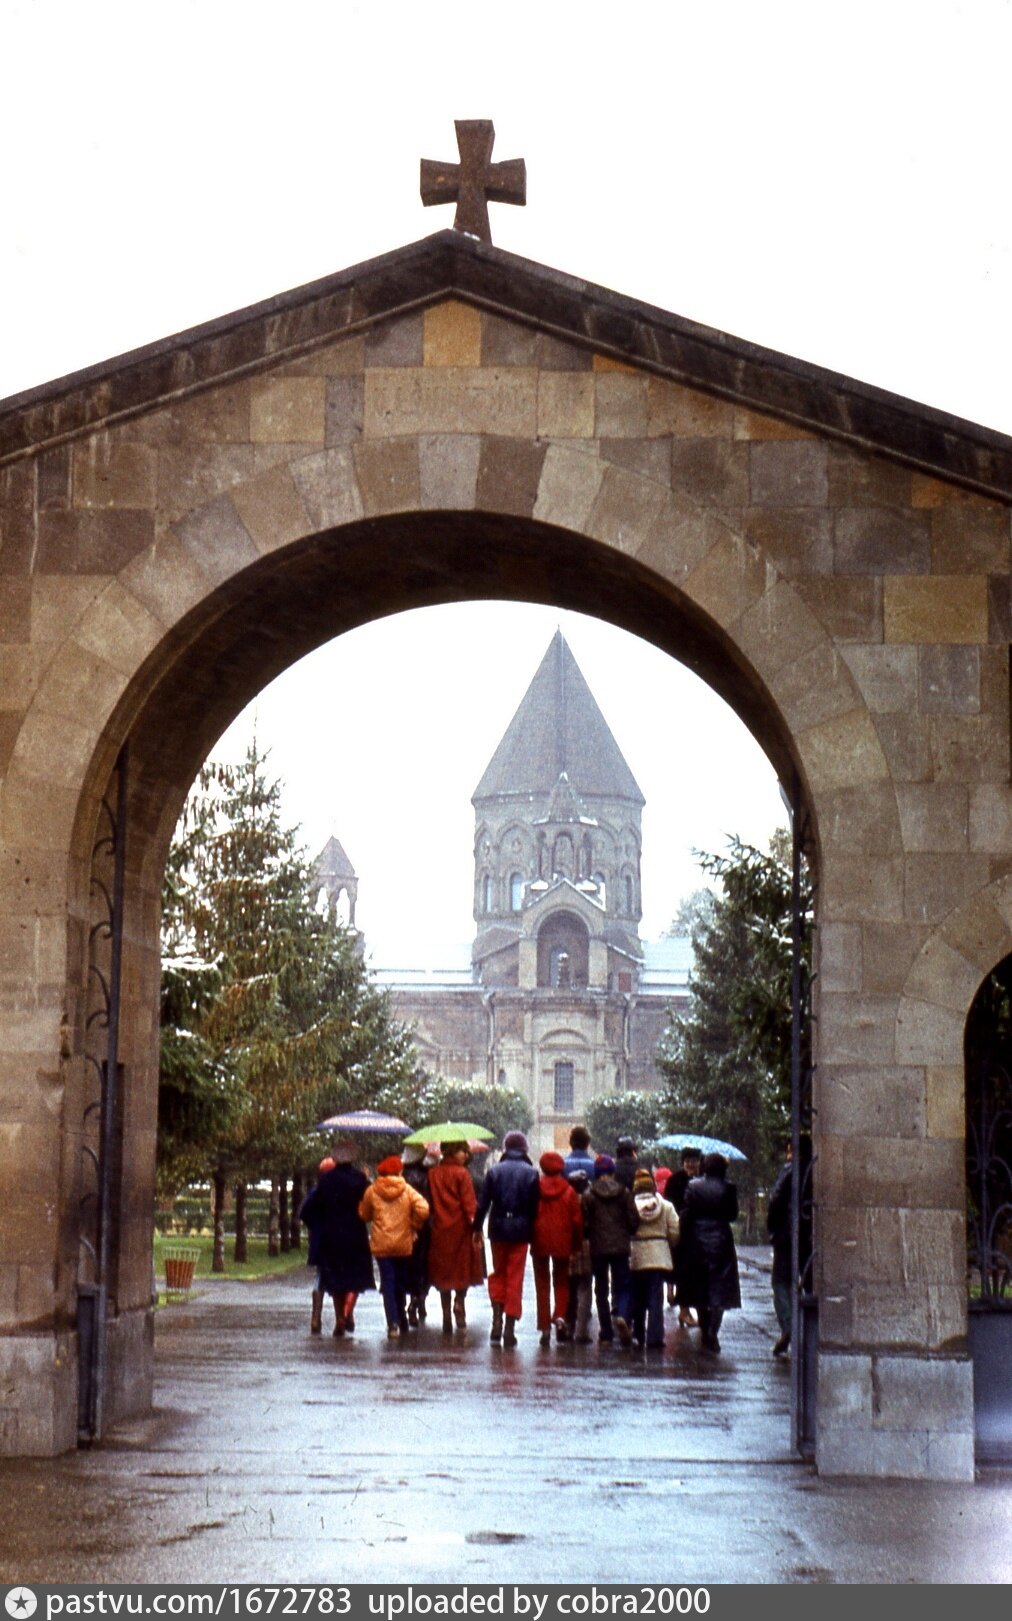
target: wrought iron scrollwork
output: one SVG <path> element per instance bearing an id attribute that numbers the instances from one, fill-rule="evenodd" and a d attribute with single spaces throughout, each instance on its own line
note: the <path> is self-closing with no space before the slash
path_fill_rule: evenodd
<path id="1" fill-rule="evenodd" d="M 125 747 L 118 758 L 115 775 L 101 806 L 99 828 L 92 851 L 90 893 L 93 913 L 88 938 L 88 1009 L 85 1021 L 85 1063 L 90 1079 L 82 1123 L 78 1285 L 79 1440 L 100 1439 L 104 1429 L 107 1350 L 107 1324 L 111 1252 L 113 1144 L 117 1104 L 118 1057 L 124 898 L 127 755 Z"/>
<path id="2" fill-rule="evenodd" d="M 975 1000 L 967 1022 L 966 1133 L 968 1276 L 971 1300 L 979 1310 L 1012 1310 L 1012 1062 L 1012 959 L 1006 959 L 988 978 Z"/>

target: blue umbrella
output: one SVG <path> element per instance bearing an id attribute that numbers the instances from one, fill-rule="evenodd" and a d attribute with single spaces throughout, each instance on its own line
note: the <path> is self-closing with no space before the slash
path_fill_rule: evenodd
<path id="1" fill-rule="evenodd" d="M 655 1140 L 655 1146 L 674 1150 L 695 1149 L 702 1154 L 717 1153 L 729 1160 L 747 1162 L 747 1156 L 735 1146 L 721 1140 L 702 1135 L 689 1133 L 676 1133 L 663 1136 Z"/>

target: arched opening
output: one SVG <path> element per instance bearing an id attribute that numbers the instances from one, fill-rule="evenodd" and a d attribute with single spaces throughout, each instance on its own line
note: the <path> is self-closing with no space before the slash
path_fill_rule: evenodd
<path id="1" fill-rule="evenodd" d="M 510 878 L 510 908 L 512 912 L 518 912 L 522 910 L 524 889 L 524 877 L 519 873 L 513 873 Z"/>
<path id="2" fill-rule="evenodd" d="M 158 1070 L 150 1017 L 158 986 L 157 910 L 162 871 L 175 820 L 197 768 L 222 729 L 264 683 L 310 648 L 357 623 L 404 608 L 478 595 L 550 601 L 588 611 L 644 636 L 703 675 L 751 727 L 797 796 L 802 780 L 786 724 L 760 678 L 717 625 L 667 583 L 638 563 L 565 531 L 494 518 L 410 516 L 362 524 L 300 542 L 251 566 L 191 612 L 185 630 L 166 644 L 141 672 L 93 767 L 90 794 L 105 786 L 117 746 L 129 740 L 124 955 L 131 989 L 124 1010 L 121 1059 L 131 1070 L 131 1105 L 123 1119 L 125 1197 L 141 1210 L 150 1198 L 149 1124 Z M 559 914 L 558 933 L 538 938 L 537 980 L 543 987 L 586 986 L 589 971 L 587 927 L 573 914 Z M 113 1259 L 120 1313 L 146 1312 L 149 1273 L 122 1249 Z M 89 847 L 95 800 L 84 797 L 79 823 L 82 850 Z M 485 873 L 478 901 L 489 912 L 495 901 L 492 872 Z"/>
<path id="3" fill-rule="evenodd" d="M 975 1440 L 978 1463 L 1006 1463 L 1012 1460 L 1012 954 L 997 965 L 977 991 L 965 1025 L 968 1334 L 974 1368 Z"/>

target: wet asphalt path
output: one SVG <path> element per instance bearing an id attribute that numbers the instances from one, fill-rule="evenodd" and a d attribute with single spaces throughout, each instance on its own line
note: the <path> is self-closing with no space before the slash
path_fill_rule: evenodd
<path id="1" fill-rule="evenodd" d="M 252 1285 L 212 1280 L 197 1286 L 193 1300 L 158 1313 L 156 1410 L 149 1419 L 120 1427 L 105 1446 L 52 1461 L 0 1461 L 0 1580 L 136 1582 L 549 1581 L 1007 1581 L 1012 1578 L 1012 1479 L 993 1477 L 971 1487 L 821 1481 L 789 1453 L 789 1370 L 769 1355 L 776 1330 L 765 1273 L 743 1266 L 744 1310 L 725 1319 L 720 1358 L 699 1355 L 696 1334 L 678 1330 L 670 1312 L 667 1350 L 649 1354 L 592 1346 L 539 1349 L 531 1284 L 516 1352 L 488 1346 L 488 1301 L 472 1290 L 467 1332 L 445 1340 L 433 1318 L 405 1342 L 387 1342 L 377 1295 L 361 1300 L 355 1337 L 333 1340 L 328 1302 L 323 1337 L 308 1334 L 309 1280 L 305 1270 Z"/>

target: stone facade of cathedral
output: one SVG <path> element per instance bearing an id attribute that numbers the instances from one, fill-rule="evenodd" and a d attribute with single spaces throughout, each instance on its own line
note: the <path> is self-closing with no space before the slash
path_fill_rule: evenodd
<path id="1" fill-rule="evenodd" d="M 376 976 L 391 992 L 395 1014 L 414 1027 L 420 1062 L 443 1077 L 513 1086 L 529 1097 L 535 1116 L 534 1141 L 539 1149 L 563 1144 L 591 1098 L 605 1091 L 654 1088 L 659 1080 L 654 1054 L 671 1005 L 685 1006 L 690 949 L 687 940 L 641 941 L 641 792 L 561 632 L 557 632 L 475 791 L 474 890 L 475 937 L 471 946 L 442 952 L 430 962 L 382 965 Z"/>

